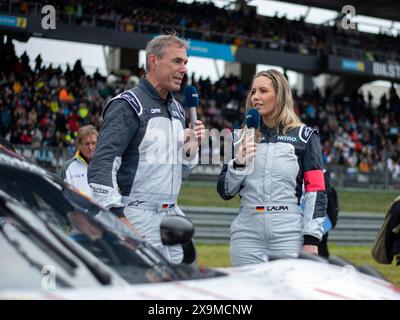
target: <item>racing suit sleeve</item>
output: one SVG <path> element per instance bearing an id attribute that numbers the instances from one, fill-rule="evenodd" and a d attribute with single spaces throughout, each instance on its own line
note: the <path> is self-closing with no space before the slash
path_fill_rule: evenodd
<path id="1" fill-rule="evenodd" d="M 302 233 L 304 238 L 304 245 L 317 245 L 322 238 L 323 233 L 323 229 L 322 227 L 327 208 L 327 198 L 325 190 L 325 185 L 323 169 L 322 150 L 318 134 L 315 130 L 307 143 L 305 153 L 303 159 L 303 181 L 305 189 L 304 204 L 303 215 L 304 213 L 304 220 Z"/>
<path id="2" fill-rule="evenodd" d="M 88 170 L 88 181 L 91 188 L 93 199 L 106 208 L 112 210 L 118 217 L 123 217 L 123 205 L 121 202 L 121 197 L 117 183 L 117 173 L 121 164 L 121 159 L 128 145 L 136 133 L 139 127 L 140 121 L 139 117 L 126 101 L 120 99 L 116 99 L 109 104 L 104 116 L 104 121 L 99 136 L 94 156 L 89 165 Z"/>
<path id="3" fill-rule="evenodd" d="M 239 191 L 242 183 L 245 178 L 246 174 L 246 168 L 236 167 L 234 155 L 235 155 L 241 142 L 241 137 L 236 133 L 231 134 L 231 140 L 232 150 L 230 159 L 225 159 L 225 162 L 228 161 L 226 164 L 224 164 L 218 179 L 217 187 L 217 191 L 223 200 L 229 200 L 233 198 Z M 224 149 L 225 154 L 228 152 Z"/>

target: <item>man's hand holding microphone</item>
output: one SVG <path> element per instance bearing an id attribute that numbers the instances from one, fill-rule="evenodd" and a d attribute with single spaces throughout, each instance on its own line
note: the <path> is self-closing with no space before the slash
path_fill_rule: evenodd
<path id="1" fill-rule="evenodd" d="M 199 103 L 199 98 L 197 90 L 194 86 L 186 86 L 184 90 L 185 106 L 189 109 L 190 117 L 190 121 L 189 128 L 185 129 L 184 146 L 185 154 L 189 157 L 193 157 L 197 152 L 199 146 L 202 142 L 205 136 L 205 127 L 201 120 L 197 120 L 196 108 Z"/>

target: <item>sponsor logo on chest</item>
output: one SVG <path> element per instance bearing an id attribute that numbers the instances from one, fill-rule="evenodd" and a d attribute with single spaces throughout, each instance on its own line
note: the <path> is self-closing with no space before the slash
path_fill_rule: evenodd
<path id="1" fill-rule="evenodd" d="M 286 136 L 277 136 L 277 140 L 279 141 L 292 142 L 297 142 L 297 138 L 296 137 Z"/>
<path id="2" fill-rule="evenodd" d="M 161 114 L 162 113 L 160 108 L 155 108 L 150 110 L 151 114 Z"/>

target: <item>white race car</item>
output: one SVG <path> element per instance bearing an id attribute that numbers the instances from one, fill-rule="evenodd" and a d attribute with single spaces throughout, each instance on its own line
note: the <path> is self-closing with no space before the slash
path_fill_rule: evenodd
<path id="1" fill-rule="evenodd" d="M 196 254 L 192 239 L 194 228 L 188 219 L 178 216 L 165 217 L 160 229 L 162 241 L 166 244 L 181 244 L 185 254 L 183 263 L 176 265 L 170 263 L 156 250 L 147 243 L 133 230 L 122 223 L 113 215 L 36 166 L 0 151 L 0 252 L 2 264 L 0 275 L 0 299 L 137 299 L 210 300 L 243 299 L 247 300 L 286 299 L 400 299 L 400 290 L 384 279 L 372 269 L 359 269 L 338 258 L 333 258 L 328 261 L 321 258 L 302 254 L 297 257 L 271 257 L 267 263 L 237 268 L 223 268 L 213 269 L 197 267 L 195 261 Z"/>
<path id="2" fill-rule="evenodd" d="M 0 278 L 0 299 L 128 299 L 219 300 L 242 299 L 246 300 L 269 299 L 400 299 L 400 290 L 385 280 L 359 272 L 355 267 L 346 264 L 340 259 L 335 259 L 336 265 L 315 257 L 307 256 L 273 258 L 267 263 L 237 268 L 200 269 L 194 265 L 171 265 L 154 250 L 137 238 L 128 239 L 119 234 L 120 242 L 129 244 L 133 251 L 124 255 L 136 255 L 135 265 L 106 265 L 102 254 L 103 262 L 90 253 L 91 249 L 86 250 L 49 223 L 41 220 L 34 213 L 11 200 L 6 198 L 3 193 L 1 197 L 0 248 L 3 263 Z M 187 220 L 182 217 L 173 217 L 175 226 L 178 220 L 183 220 L 185 230 Z M 169 230 L 171 234 L 178 234 L 181 230 L 179 226 L 174 230 Z M 102 225 L 93 220 L 93 230 Z M 111 233 L 107 233 L 104 237 L 111 237 Z"/>

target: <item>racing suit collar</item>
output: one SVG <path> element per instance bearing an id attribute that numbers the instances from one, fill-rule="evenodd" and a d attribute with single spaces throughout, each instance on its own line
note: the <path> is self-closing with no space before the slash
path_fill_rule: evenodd
<path id="1" fill-rule="evenodd" d="M 279 126 L 277 127 L 269 128 L 261 119 L 260 129 L 261 133 L 267 138 L 273 137 L 274 136 L 278 134 Z"/>
<path id="2" fill-rule="evenodd" d="M 74 157 L 78 160 L 80 161 L 86 165 L 88 165 L 90 161 L 79 151 L 81 150 L 77 150 Z"/>
<path id="3" fill-rule="evenodd" d="M 138 86 L 151 96 L 153 99 L 160 103 L 165 105 L 169 105 L 173 97 L 172 93 L 170 92 L 169 91 L 166 99 L 164 99 L 160 96 L 158 92 L 150 82 L 145 78 L 139 82 Z"/>

